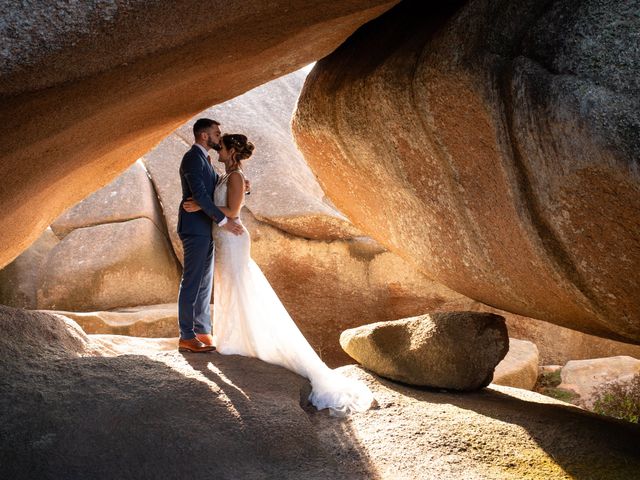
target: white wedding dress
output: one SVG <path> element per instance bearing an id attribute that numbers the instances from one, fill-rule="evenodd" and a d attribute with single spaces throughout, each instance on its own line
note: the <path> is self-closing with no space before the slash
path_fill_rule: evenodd
<path id="1" fill-rule="evenodd" d="M 331 414 L 341 416 L 354 411 L 365 411 L 372 405 L 373 395 L 366 385 L 359 381 L 349 379 L 328 367 L 319 357 L 304 337 L 284 307 L 261 270 L 250 256 L 250 236 L 245 227 L 244 234 L 237 236 L 213 224 L 213 235 L 215 247 L 213 336 L 218 352 L 222 354 L 236 354 L 258 358 L 266 362 L 284 367 L 310 380 L 312 391 L 308 400 L 318 409 L 330 408 Z M 214 203 L 219 206 L 227 206 L 227 175 L 221 176 L 214 192 Z"/>

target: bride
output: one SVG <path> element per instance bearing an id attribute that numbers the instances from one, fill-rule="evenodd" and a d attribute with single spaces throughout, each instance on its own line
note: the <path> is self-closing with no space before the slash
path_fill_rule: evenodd
<path id="1" fill-rule="evenodd" d="M 213 235 L 215 247 L 213 333 L 217 350 L 223 354 L 235 354 L 259 358 L 266 362 L 284 367 L 309 379 L 312 389 L 309 399 L 317 409 L 329 408 L 333 415 L 343 415 L 353 411 L 364 411 L 371 407 L 373 396 L 368 387 L 359 381 L 349 379 L 328 367 L 319 357 L 298 329 L 260 269 L 250 256 L 250 235 L 243 225 L 245 235 L 237 236 L 213 224 Z M 225 174 L 221 176 L 214 191 L 214 202 L 227 217 L 237 219 L 244 201 L 245 181 L 242 165 L 253 154 L 254 146 L 243 134 L 226 134 L 222 136 L 218 161 L 225 164 Z M 195 212 L 200 207 L 193 201 L 185 202 L 184 209 Z"/>

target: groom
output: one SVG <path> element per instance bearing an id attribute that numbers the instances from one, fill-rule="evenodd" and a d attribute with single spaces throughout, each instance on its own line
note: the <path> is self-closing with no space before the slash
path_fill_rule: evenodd
<path id="1" fill-rule="evenodd" d="M 191 149 L 184 155 L 179 169 L 182 188 L 182 199 L 179 210 L 177 231 L 182 242 L 184 253 L 184 265 L 178 300 L 178 314 L 180 333 L 178 351 L 201 352 L 215 350 L 211 333 L 211 320 L 210 303 L 212 288 L 213 258 L 214 248 L 212 236 L 212 221 L 216 222 L 219 226 L 237 235 L 244 233 L 242 227 L 233 220 L 228 218 L 213 203 L 213 193 L 218 177 L 211 164 L 211 159 L 208 153 L 209 149 L 219 150 L 221 137 L 220 122 L 202 117 L 196 121 L 193 128 L 195 142 Z M 191 196 L 202 209 L 191 213 L 184 210 L 183 203 Z"/>

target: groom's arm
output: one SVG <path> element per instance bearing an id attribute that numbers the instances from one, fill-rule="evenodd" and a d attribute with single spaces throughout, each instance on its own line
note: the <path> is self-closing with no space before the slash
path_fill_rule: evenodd
<path id="1" fill-rule="evenodd" d="M 226 219 L 225 215 L 213 202 L 207 193 L 202 174 L 202 164 L 200 159 L 193 155 L 188 155 L 183 159 L 182 166 L 183 174 L 189 186 L 193 198 L 198 204 L 204 212 L 218 224 L 222 222 Z"/>

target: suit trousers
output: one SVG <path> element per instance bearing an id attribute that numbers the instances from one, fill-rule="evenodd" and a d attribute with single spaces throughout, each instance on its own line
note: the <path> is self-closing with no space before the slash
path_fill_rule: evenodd
<path id="1" fill-rule="evenodd" d="M 206 236 L 178 234 L 183 244 L 184 256 L 183 272 L 180 286 L 178 304 L 178 319 L 181 339 L 190 339 L 195 337 L 196 333 L 203 333 L 210 334 L 212 330 L 210 305 L 212 289 L 213 276 L 214 244 L 211 236 Z"/>

